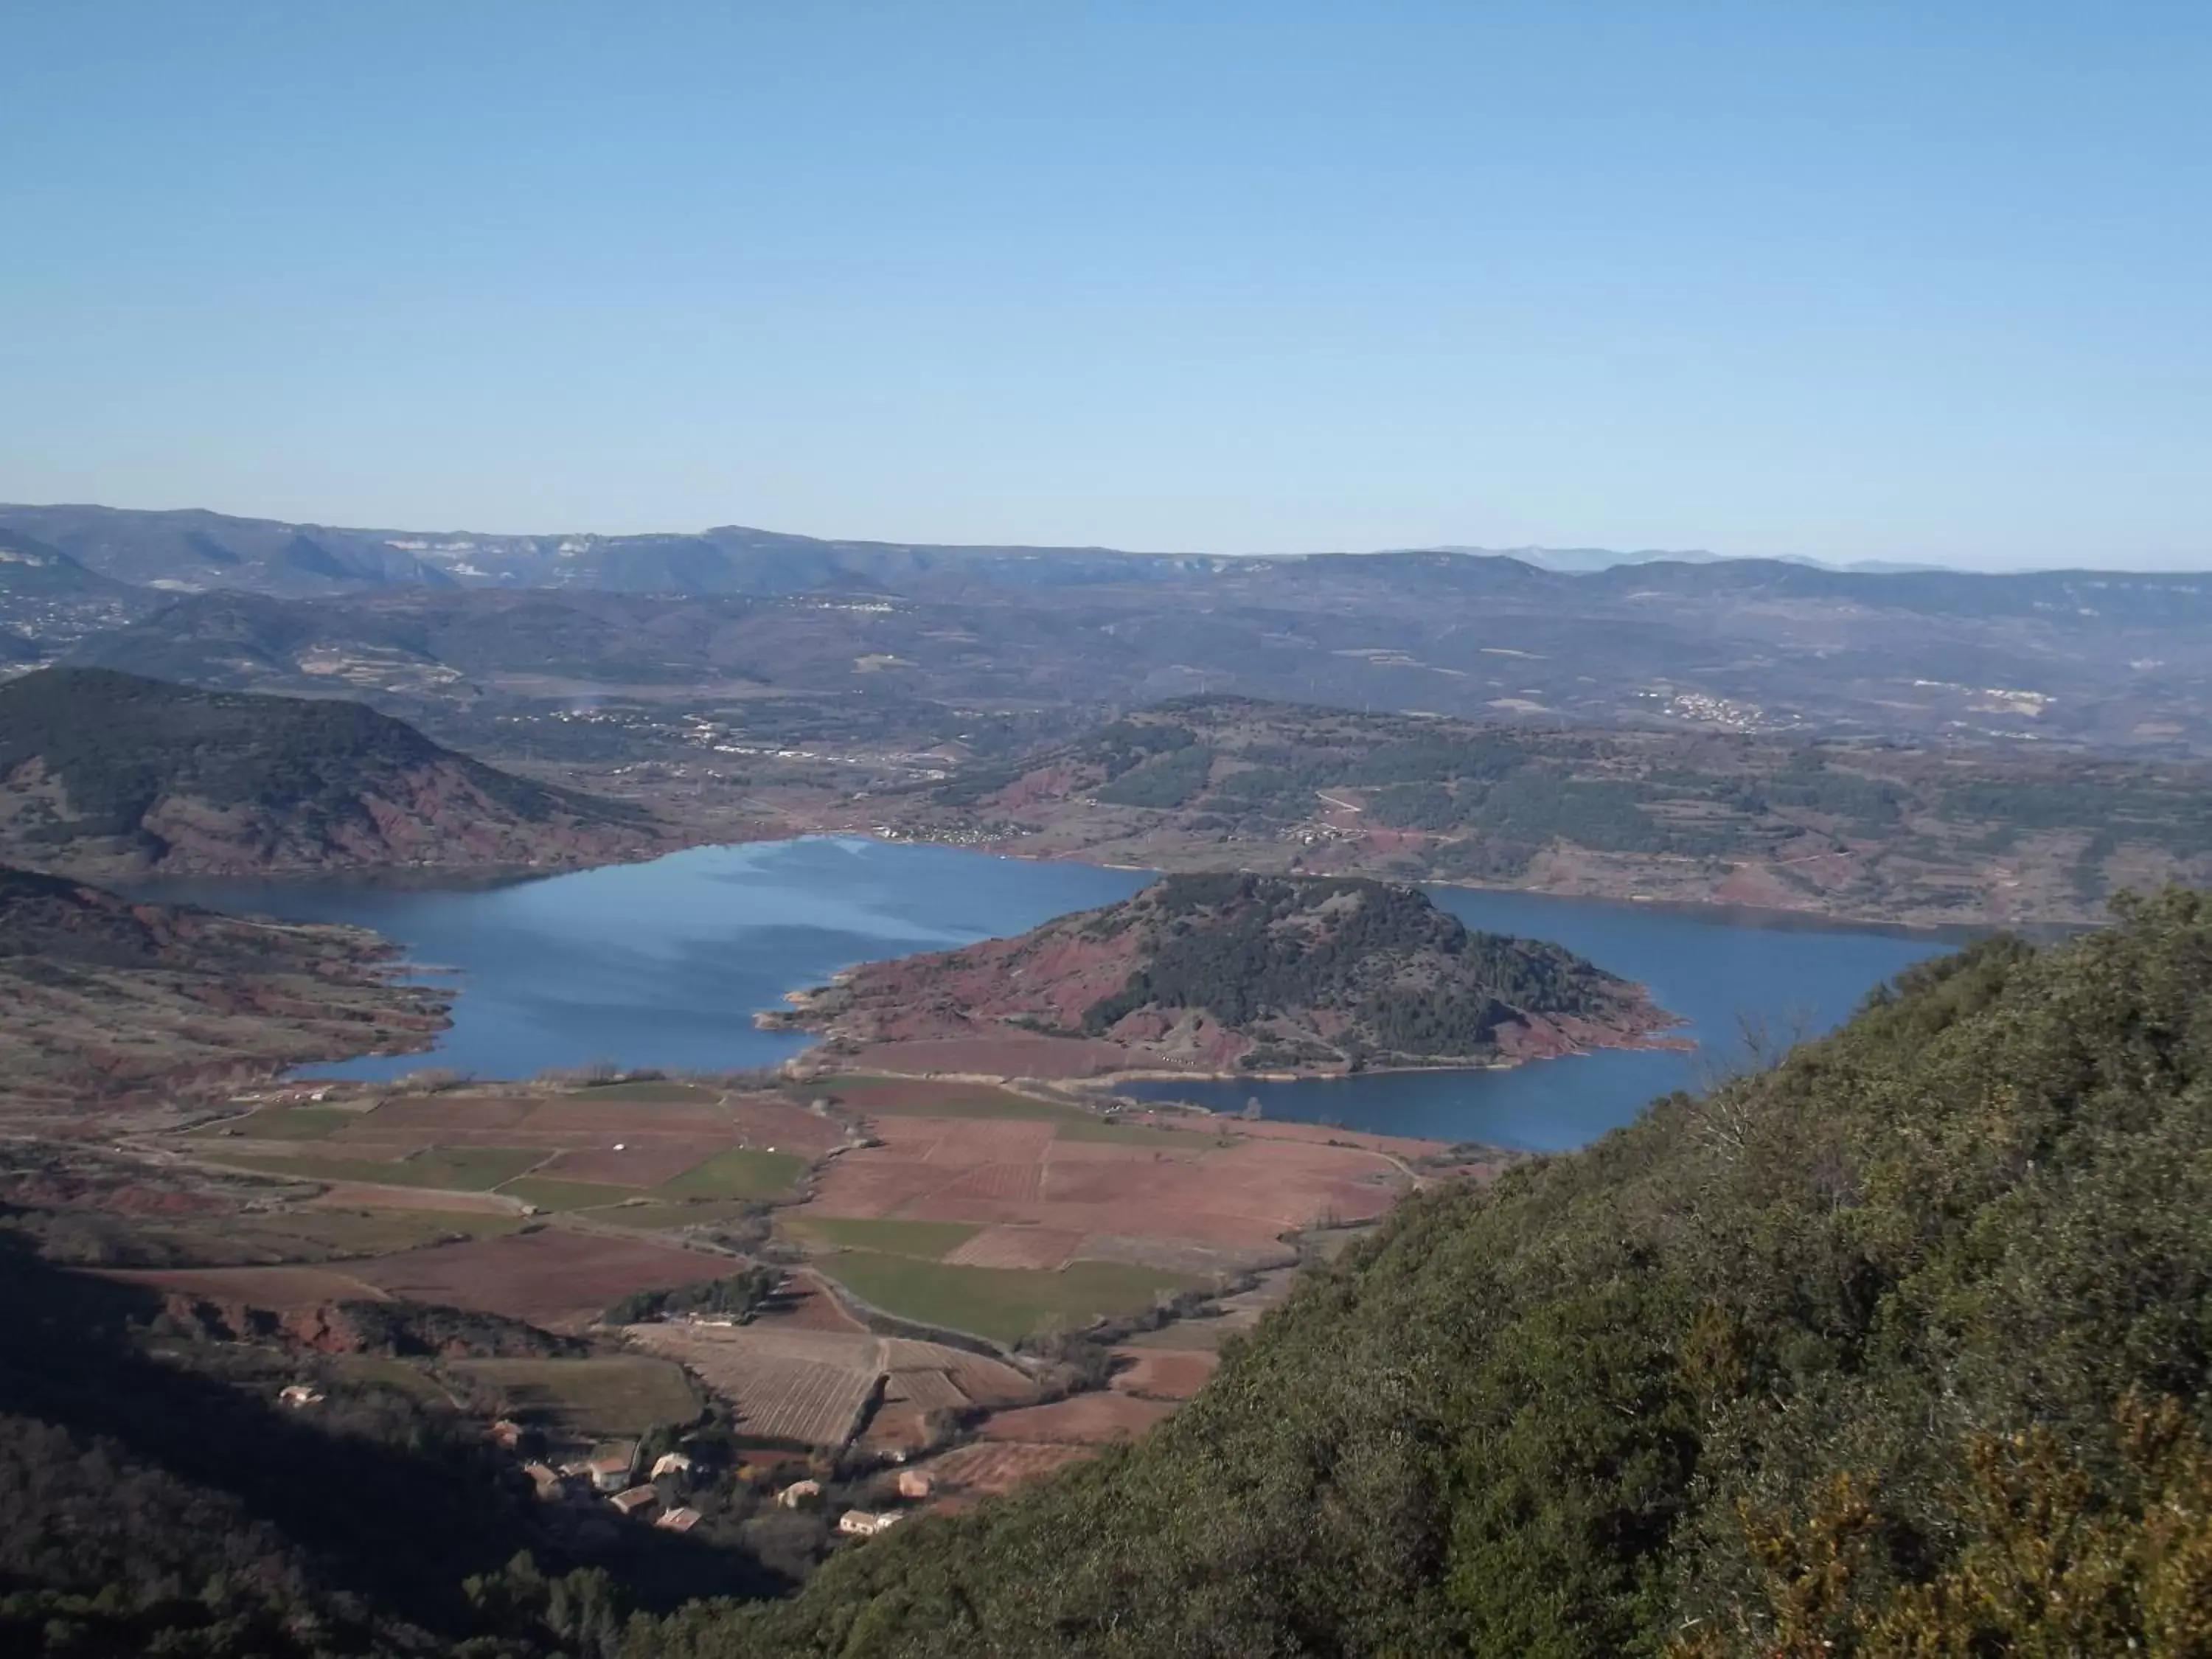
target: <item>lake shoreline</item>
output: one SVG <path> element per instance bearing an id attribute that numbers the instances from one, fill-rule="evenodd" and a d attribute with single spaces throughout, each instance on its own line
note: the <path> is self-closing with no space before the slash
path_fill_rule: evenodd
<path id="1" fill-rule="evenodd" d="M 353 882 L 162 883 L 160 896 L 299 921 L 343 921 L 374 929 L 403 947 L 402 974 L 436 963 L 436 988 L 455 996 L 452 1025 L 429 1051 L 312 1064 L 307 1074 L 378 1083 L 426 1068 L 511 1080 L 597 1063 L 702 1073 L 774 1070 L 818 1045 L 805 1036 L 756 1030 L 751 1016 L 857 963 L 959 947 L 1130 896 L 1149 873 L 859 836 L 807 836 L 694 848 L 666 858 L 473 890 L 393 890 Z M 1141 1063 L 1111 1066 L 1074 1086 L 1186 1100 L 1232 1115 L 1255 1093 L 1268 1119 L 1335 1122 L 1370 1133 L 1549 1151 L 1585 1143 L 1675 1088 L 1694 1086 L 1724 1059 L 1743 1016 L 1776 1032 L 1815 1035 L 1846 1017 L 1876 984 L 1945 946 L 1936 938 L 1828 925 L 1763 927 L 1706 907 L 1694 914 L 1489 890 L 1431 886 L 1433 901 L 1474 929 L 1553 941 L 1647 990 L 1652 1001 L 1685 1021 L 1632 1046 L 1573 1051 L 1570 1065 L 1395 1069 L 1290 1080 L 1245 1073 L 1212 1077 Z M 1034 1076 L 1029 1056 L 1012 1051 L 968 1070 L 995 1077 Z"/>

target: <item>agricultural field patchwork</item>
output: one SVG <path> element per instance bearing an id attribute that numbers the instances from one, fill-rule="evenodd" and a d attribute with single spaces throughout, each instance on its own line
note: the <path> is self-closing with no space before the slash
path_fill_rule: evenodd
<path id="1" fill-rule="evenodd" d="M 898 1076 L 851 1073 L 821 1077 L 812 1085 L 838 1103 L 868 1115 L 915 1114 L 943 1117 L 1035 1120 L 1059 1122 L 1089 1121 L 1091 1115 L 1074 1105 L 1044 1100 L 994 1085 Z"/>
<path id="2" fill-rule="evenodd" d="M 927 1260 L 940 1260 L 973 1238 L 981 1229 L 972 1224 L 922 1220 L 810 1216 L 792 1222 L 790 1230 L 806 1240 L 845 1249 L 870 1250 Z"/>
<path id="3" fill-rule="evenodd" d="M 304 1180 L 350 1182 L 465 1191 L 487 1191 L 527 1171 L 543 1160 L 544 1153 L 518 1147 L 431 1148 L 391 1160 L 306 1154 L 299 1156 L 222 1153 L 219 1160 L 227 1164 Z"/>
<path id="4" fill-rule="evenodd" d="M 490 1237 L 512 1233 L 525 1224 L 526 1218 L 516 1212 L 475 1212 L 442 1209 L 328 1210 L 305 1208 L 249 1218 L 223 1231 L 226 1243 L 269 1252 L 268 1261 L 298 1260 L 308 1253 L 320 1252 L 333 1259 L 371 1256 L 420 1248 L 447 1240 Z"/>
<path id="5" fill-rule="evenodd" d="M 574 1098 L 584 1101 L 651 1103 L 711 1103 L 720 1098 L 722 1091 L 712 1086 L 665 1080 L 640 1080 L 591 1085 L 574 1091 Z"/>
<path id="6" fill-rule="evenodd" d="M 980 1431 L 979 1438 L 1026 1443 L 1096 1445 L 1137 1438 L 1174 1413 L 1175 1405 L 1115 1390 L 1081 1393 L 1053 1403 L 1002 1412 L 988 1419 Z"/>
<path id="7" fill-rule="evenodd" d="M 683 1201 L 618 1201 L 611 1207 L 594 1211 L 590 1218 L 592 1223 L 643 1231 L 675 1231 L 697 1227 L 724 1227 L 748 1220 L 758 1207 L 750 1201 L 732 1200 Z"/>
<path id="8" fill-rule="evenodd" d="M 1398 1144 L 1292 1126 L 1236 1122 L 1151 1109 L 1103 1115 L 1086 1103 L 948 1079 L 851 1074 L 743 1093 L 666 1080 L 564 1090 L 514 1086 L 268 1107 L 168 1143 L 173 1151 L 322 1187 L 228 1223 L 233 1265 L 139 1276 L 212 1298 L 301 1310 L 345 1298 L 398 1298 L 503 1315 L 559 1332 L 583 1332 L 632 1295 L 732 1278 L 747 1265 L 721 1242 L 772 1217 L 774 1235 L 805 1258 L 743 1323 L 672 1319 L 622 1327 L 623 1354 L 441 1361 L 520 1417 L 574 1439 L 636 1435 L 654 1423 L 690 1421 L 712 1395 L 741 1437 L 767 1449 L 865 1451 L 927 1460 L 954 1505 L 1143 1432 L 1204 1383 L 1219 1335 L 1247 1328 L 1272 1297 L 1291 1235 L 1377 1217 L 1413 1182 Z M 1257 1295 L 1229 1295 L 1225 1312 L 1131 1335 L 1115 1350 L 1109 1386 L 1041 1407 L 1034 1365 L 868 1329 L 884 1319 L 1005 1346 L 1133 1315 L 1262 1268 L 1268 1279 Z M 931 1457 L 954 1421 L 969 1423 L 978 1443 Z"/>
<path id="9" fill-rule="evenodd" d="M 948 1329 L 968 1331 L 1010 1344 L 1048 1328 L 1076 1328 L 1103 1315 L 1135 1313 L 1149 1309 L 1160 1296 L 1200 1287 L 1200 1281 L 1183 1275 L 1120 1263 L 1078 1261 L 1056 1272 L 960 1267 L 868 1251 L 848 1251 L 823 1260 L 818 1266 L 866 1302 L 898 1318 Z"/>
<path id="10" fill-rule="evenodd" d="M 807 1160 L 794 1154 L 736 1147 L 716 1155 L 658 1187 L 657 1194 L 665 1198 L 773 1198 L 787 1193 L 808 1166 Z"/>
<path id="11" fill-rule="evenodd" d="M 485 1358 L 452 1362 L 453 1371 L 499 1392 L 506 1415 L 572 1437 L 637 1436 L 655 1425 L 678 1426 L 696 1420 L 702 1403 L 682 1367 L 671 1361 L 646 1355 L 612 1355 L 569 1358 Z"/>
<path id="12" fill-rule="evenodd" d="M 1075 1443 L 1019 1443 L 994 1441 L 981 1441 L 950 1450 L 918 1466 L 939 1488 L 955 1500 L 1002 1495 L 1029 1481 L 1042 1478 L 1093 1455 L 1091 1449 Z"/>
<path id="13" fill-rule="evenodd" d="M 238 1118 L 204 1127 L 196 1133 L 197 1138 L 234 1137 L 246 1139 L 280 1140 L 319 1139 L 351 1123 L 360 1114 L 340 1109 L 306 1106 L 264 1109 Z"/>
<path id="14" fill-rule="evenodd" d="M 880 1397 L 931 1409 L 1034 1401 L 1036 1389 L 1019 1370 L 1004 1363 L 933 1343 L 876 1337 L 866 1333 L 791 1329 L 772 1321 L 744 1328 L 659 1323 L 629 1327 L 624 1334 L 641 1350 L 678 1360 L 734 1407 L 738 1433 L 750 1440 L 833 1449 L 848 1443 Z"/>
<path id="15" fill-rule="evenodd" d="M 561 1212 L 619 1205 L 633 1194 L 629 1189 L 592 1182 L 562 1180 L 538 1175 L 525 1175 L 504 1184 L 497 1190 L 539 1211 Z"/>
<path id="16" fill-rule="evenodd" d="M 547 1226 L 513 1235 L 404 1253 L 357 1264 L 354 1271 L 395 1297 L 505 1315 L 556 1330 L 579 1329 L 593 1323 L 610 1305 L 635 1292 L 699 1283 L 728 1275 L 736 1265 L 733 1258 L 629 1237 L 605 1235 Z"/>

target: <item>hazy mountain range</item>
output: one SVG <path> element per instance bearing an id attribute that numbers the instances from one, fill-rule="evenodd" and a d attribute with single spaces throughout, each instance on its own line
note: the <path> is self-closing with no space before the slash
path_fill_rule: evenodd
<path id="1" fill-rule="evenodd" d="M 1240 556 L 1133 553 L 1108 548 L 900 543 L 817 538 L 738 526 L 623 536 L 583 532 L 532 535 L 347 527 L 234 517 L 198 509 L 148 511 L 76 505 L 0 507 L 0 549 L 64 559 L 94 574 L 141 586 L 185 592 L 227 587 L 301 597 L 393 585 L 469 587 L 538 587 L 693 593 L 778 593 L 837 586 L 963 577 L 1015 586 L 1176 578 L 1235 564 L 1261 566 L 1349 556 L 1334 553 Z M 1742 559 L 1698 550 L 1443 546 L 1352 556 L 1437 554 L 1511 561 L 1557 573 L 1594 574 L 1644 565 L 1782 565 L 1863 575 L 1941 573 L 1948 568 L 1873 560 L 1836 565 L 1800 557 Z"/>
<path id="2" fill-rule="evenodd" d="M 959 710 L 1102 709 L 1206 690 L 1334 705 L 1584 724 L 1680 722 L 1720 731 L 1793 730 L 1922 740 L 1931 737 L 2181 754 L 2212 750 L 2212 575 L 2081 570 L 2008 574 L 1827 568 L 1801 562 L 1575 550 L 1501 553 L 1443 550 L 1237 557 L 827 540 L 732 526 L 682 535 L 501 537 L 336 528 L 222 516 L 70 507 L 0 509 L 0 663 L 70 659 L 226 689 L 361 696 L 471 745 L 483 740 L 448 723 L 463 704 L 489 718 L 522 697 L 719 695 L 732 686 L 915 712 L 897 720 L 920 747 L 974 726 Z"/>

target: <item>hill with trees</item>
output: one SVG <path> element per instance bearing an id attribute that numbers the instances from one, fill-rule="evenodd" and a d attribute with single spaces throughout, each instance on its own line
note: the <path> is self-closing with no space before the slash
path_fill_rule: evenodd
<path id="1" fill-rule="evenodd" d="M 15 863 L 103 878 L 138 874 L 209 874 L 400 866 L 478 869 L 552 867 L 643 856 L 670 843 L 639 809 L 526 781 L 441 747 L 404 723 L 351 702 L 202 691 L 106 669 L 52 668 L 0 685 L 0 855 Z"/>
<path id="2" fill-rule="evenodd" d="M 625 1652 L 665 1659 L 779 1656 L 1432 1654 L 1868 1656 L 2212 1652 L 2212 901 L 2176 890 L 2128 906 L 2112 929 L 2042 951 L 2002 937 L 1912 969 L 1838 1032 L 1697 1097 L 1680 1094 L 1583 1152 L 1512 1169 L 1487 1190 L 1443 1188 L 1402 1206 L 1374 1237 L 1307 1278 L 1189 1406 L 1146 1439 L 993 1507 L 912 1523 L 836 1559 L 793 1601 L 765 1607 L 700 1606 L 633 1632 Z"/>
<path id="3" fill-rule="evenodd" d="M 981 761 L 902 803 L 896 821 L 906 835 L 1152 868 L 1241 866 L 1526 888 L 1567 896 L 1738 904 L 1914 925 L 2094 923 L 2112 891 L 2212 881 L 2212 847 L 2201 830 L 2212 804 L 2212 771 L 2194 762 L 2154 766 L 2033 750 L 1921 750 L 1879 740 L 1818 740 L 1737 731 L 1572 730 L 1215 696 L 1169 700 L 1016 757 Z"/>
<path id="4" fill-rule="evenodd" d="M 1228 874 L 1172 875 L 1116 905 L 1060 918 L 1018 938 L 863 967 L 796 1000 L 797 1012 L 771 1022 L 825 1032 L 833 1054 L 862 1054 L 871 1066 L 927 1056 L 922 1070 L 993 1070 L 993 1052 L 1014 1055 L 1026 1075 L 1079 1075 L 1159 1066 L 1210 1072 L 1335 1073 L 1383 1066 L 1471 1065 L 1641 1042 L 1674 1022 L 1632 986 L 1555 945 L 1471 931 L 1414 887 L 1362 878 Z"/>

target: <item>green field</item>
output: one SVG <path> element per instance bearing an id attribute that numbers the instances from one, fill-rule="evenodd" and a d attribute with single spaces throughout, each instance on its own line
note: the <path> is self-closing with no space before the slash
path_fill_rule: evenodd
<path id="1" fill-rule="evenodd" d="M 520 1176 L 549 1156 L 540 1150 L 496 1147 L 431 1148 L 397 1161 L 316 1156 L 285 1157 L 241 1154 L 222 1156 L 220 1161 L 248 1169 L 304 1180 L 331 1182 L 356 1182 L 462 1191 L 485 1191 Z"/>
<path id="2" fill-rule="evenodd" d="M 301 1210 L 145 1223 L 134 1228 L 134 1235 L 176 1266 L 207 1267 L 317 1263 L 387 1255 L 455 1237 L 486 1237 L 514 1231 L 525 1223 L 520 1214 L 393 1210 L 369 1212 Z"/>
<path id="3" fill-rule="evenodd" d="M 411 1249 L 449 1237 L 488 1237 L 516 1231 L 526 1219 L 519 1214 L 393 1209 L 358 1212 L 343 1210 L 300 1211 L 240 1218 L 225 1227 L 225 1242 L 257 1246 L 283 1259 L 317 1259 L 331 1256 L 368 1256 Z"/>
<path id="4" fill-rule="evenodd" d="M 524 1176 L 505 1183 L 497 1189 L 502 1195 L 513 1197 L 545 1211 L 565 1211 L 617 1205 L 638 1189 L 602 1183 L 566 1180 L 555 1177 Z"/>
<path id="5" fill-rule="evenodd" d="M 655 1195 L 666 1199 L 698 1198 L 735 1198 L 767 1199 L 784 1194 L 809 1166 L 807 1160 L 796 1155 L 750 1148 L 729 1148 L 654 1189 Z"/>
<path id="6" fill-rule="evenodd" d="M 1076 1328 L 1101 1315 L 1134 1312 L 1148 1308 L 1158 1294 L 1199 1287 L 1201 1281 L 1191 1277 L 1127 1264 L 1079 1261 L 1057 1272 L 957 1267 L 876 1252 L 854 1250 L 824 1258 L 817 1265 L 865 1300 L 895 1316 L 1012 1343 L 1052 1323 Z"/>
<path id="7" fill-rule="evenodd" d="M 662 1080 L 605 1084 L 574 1091 L 578 1097 L 595 1101 L 626 1101 L 651 1103 L 710 1103 L 720 1098 L 720 1091 L 706 1086 Z"/>
<path id="8" fill-rule="evenodd" d="M 340 1380 L 358 1385 L 374 1385 L 390 1389 L 431 1406 L 451 1405 L 451 1395 L 422 1368 L 405 1360 L 372 1355 L 343 1355 L 328 1357 L 323 1362 Z"/>
<path id="9" fill-rule="evenodd" d="M 658 1200 L 639 1203 L 624 1203 L 595 1212 L 592 1218 L 595 1222 L 628 1228 L 653 1231 L 723 1224 L 744 1220 L 755 1212 L 755 1201 L 738 1200 L 711 1200 L 689 1202 Z"/>
<path id="10" fill-rule="evenodd" d="M 804 1217 L 793 1218 L 790 1230 L 802 1237 L 849 1249 L 937 1261 L 973 1237 L 981 1229 L 973 1224 L 915 1219 Z"/>
<path id="11" fill-rule="evenodd" d="M 580 1436 L 637 1436 L 655 1424 L 686 1425 L 698 1418 L 702 1403 L 682 1368 L 672 1361 L 642 1356 L 614 1356 L 579 1358 L 488 1358 L 453 1362 L 451 1370 L 501 1393 L 508 1413 L 562 1432 Z"/>
<path id="12" fill-rule="evenodd" d="M 1218 1316 L 1179 1320 L 1153 1331 L 1134 1333 L 1121 1346 L 1140 1348 L 1188 1352 L 1192 1351 L 1218 1352 L 1222 1342 L 1231 1335 L 1250 1335 L 1250 1327 Z"/>
<path id="13" fill-rule="evenodd" d="M 195 1136 L 210 1138 L 236 1137 L 251 1139 L 300 1140 L 320 1139 L 349 1124 L 360 1121 L 366 1114 L 332 1108 L 301 1107 L 262 1109 L 240 1118 L 204 1127 L 192 1132 Z"/>

